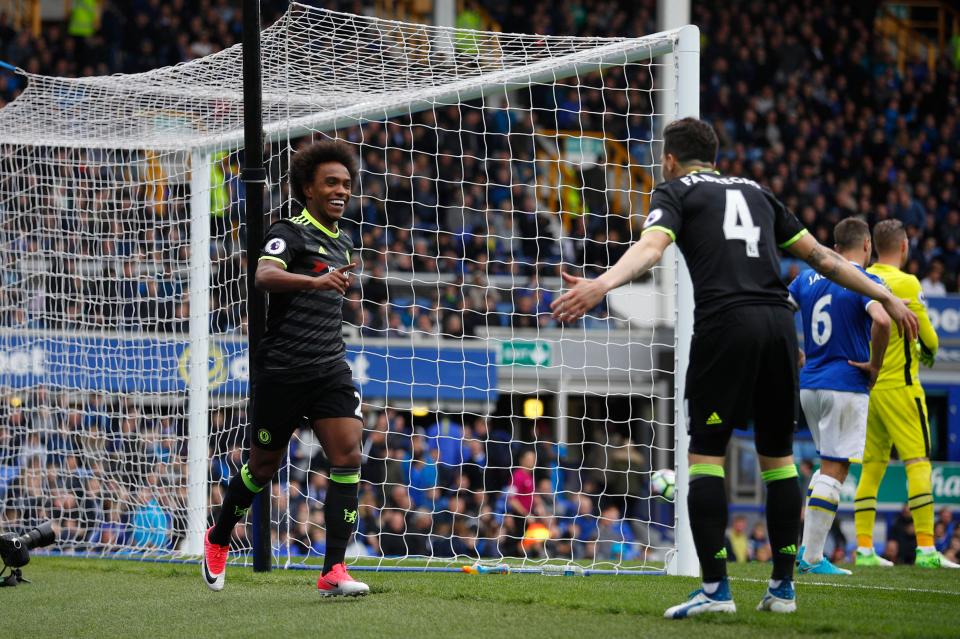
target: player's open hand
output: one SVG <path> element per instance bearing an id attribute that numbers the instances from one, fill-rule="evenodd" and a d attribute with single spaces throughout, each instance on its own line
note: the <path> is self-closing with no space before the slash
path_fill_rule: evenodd
<path id="1" fill-rule="evenodd" d="M 858 369 L 868 376 L 868 388 L 873 388 L 879 374 L 879 368 L 873 366 L 870 361 L 864 362 L 856 362 L 848 359 L 848 364 Z"/>
<path id="2" fill-rule="evenodd" d="M 553 317 L 563 323 L 573 322 L 581 318 L 585 313 L 599 304 L 605 294 L 603 286 L 597 281 L 570 275 L 565 272 L 561 272 L 562 280 L 572 288 L 557 298 L 551 305 Z"/>
<path id="3" fill-rule="evenodd" d="M 894 296 L 890 295 L 882 302 L 884 309 L 890 317 L 893 323 L 897 325 L 899 335 L 904 337 L 910 341 L 915 340 L 918 334 L 919 324 L 917 316 L 907 306 L 909 300 L 900 299 Z"/>
<path id="4" fill-rule="evenodd" d="M 340 267 L 314 279 L 314 288 L 320 290 L 332 290 L 336 291 L 342 295 L 345 294 L 350 284 L 351 270 L 359 266 L 355 261 L 345 266 Z"/>

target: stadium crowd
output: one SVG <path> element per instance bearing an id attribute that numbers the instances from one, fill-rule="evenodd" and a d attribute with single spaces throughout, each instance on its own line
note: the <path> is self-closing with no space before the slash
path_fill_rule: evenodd
<path id="1" fill-rule="evenodd" d="M 956 293 L 960 256 L 960 70 L 946 51 L 931 70 L 925 60 L 913 59 L 901 73 L 887 44 L 874 34 L 875 3 L 821 3 L 813 0 L 760 2 L 750 0 L 723 4 L 693 2 L 693 20 L 703 35 L 701 62 L 701 117 L 713 123 L 721 138 L 719 169 L 724 173 L 751 177 L 769 188 L 792 209 L 821 241 L 832 245 L 832 229 L 839 220 L 852 215 L 863 216 L 871 225 L 888 217 L 901 220 L 908 229 L 912 249 L 906 269 L 920 278 L 928 294 Z M 604 0 L 537 5 L 531 12 L 523 5 L 500 0 L 482 2 L 507 31 L 587 35 L 639 35 L 656 32 L 655 3 L 628 3 Z"/>
<path id="2" fill-rule="evenodd" d="M 347 295 L 345 321 L 367 336 L 476 335 L 483 326 L 548 327 L 550 294 L 540 280 L 555 275 L 560 260 L 597 271 L 618 258 L 634 231 L 609 201 L 572 203 L 561 223 L 529 185 L 536 171 L 531 133 L 535 128 L 594 127 L 626 140 L 636 163 L 650 163 L 650 105 L 641 106 L 645 80 L 612 72 L 606 90 L 587 76 L 575 91 L 536 90 L 526 108 L 451 107 L 341 132 L 361 149 L 365 198 L 356 198 L 348 214 L 364 254 L 365 279 Z M 833 224 L 849 215 L 863 215 L 871 224 L 894 216 L 907 226 L 912 248 L 907 269 L 921 278 L 928 295 L 957 291 L 960 262 L 960 71 L 943 56 L 933 69 L 915 60 L 901 73 L 872 28 L 872 19 L 845 3 L 777 2 L 694 3 L 694 19 L 704 34 L 701 110 L 721 134 L 720 171 L 752 177 L 771 188 L 821 240 L 829 243 Z M 359 543 L 370 554 L 554 555 L 610 559 L 637 553 L 647 533 L 623 522 L 650 515 L 596 499 L 602 478 L 569 465 L 556 447 L 543 441 L 533 449 L 536 471 L 531 473 L 531 448 L 510 446 L 511 437 L 480 418 L 446 421 L 414 430 L 401 412 L 373 414 L 365 442 Z M 174 414 L 148 413 L 131 403 L 94 394 L 74 403 L 39 389 L 31 397 L 11 397 L 0 413 L 0 497 L 7 519 L 30 525 L 51 517 L 87 548 L 116 543 L 139 547 L 175 546 L 184 528 L 185 476 L 184 424 Z M 125 215 L 113 229 L 101 219 L 59 216 L 58 211 L 88 209 L 73 198 L 94 196 L 46 192 L 42 213 L 29 221 L 0 220 L 3 242 L 37 242 L 23 251 L 59 256 L 53 271 L 70 276 L 38 279 L 30 269 L 4 267 L 0 326 L 73 329 L 97 323 L 139 330 L 185 332 L 190 311 L 182 280 L 186 276 L 187 192 L 172 187 L 160 207 L 143 192 L 104 193 L 99 198 Z M 0 57 L 33 73 L 70 76 L 142 71 L 203 56 L 238 42 L 241 16 L 227 0 L 105 0 L 98 29 L 91 35 L 70 35 L 67 25 L 46 25 L 39 37 L 14 31 L 0 15 Z M 596 0 L 535 5 L 488 0 L 479 3 L 508 31 L 585 35 L 639 35 L 656 31 L 654 1 Z M 212 327 L 217 334 L 243 330 L 242 188 L 237 155 L 219 160 L 220 196 L 214 208 Z M 278 529 L 277 543 L 294 555 L 323 551 L 321 521 L 324 481 L 322 457 L 306 439 L 296 439 L 291 472 L 274 484 L 275 511 L 292 513 Z M 211 413 L 212 504 L 219 503 L 225 482 L 239 467 L 239 411 Z M 746 520 L 733 520 L 730 556 L 763 560 L 769 551 L 761 529 L 748 533 Z M 937 527 L 937 545 L 956 562 L 960 531 L 945 508 Z M 272 149 L 270 203 L 286 202 L 284 154 Z M 891 529 L 886 551 L 890 559 L 904 556 L 911 525 L 905 512 Z M 23 91 L 23 77 L 0 72 L 0 107 Z M 450 276 L 424 289 L 387 283 L 399 274 Z M 566 542 L 524 541 L 525 532 L 535 522 Z M 265 24 L 285 11 L 286 1 L 263 1 Z M 604 92 L 627 101 L 600 120 Z M 326 7 L 363 13 L 364 2 L 325 2 Z M 500 276 L 521 282 L 504 289 L 489 283 Z M 98 240 L 100 229 L 116 236 L 110 247 Z"/>
<path id="3" fill-rule="evenodd" d="M 534 90 L 529 104 L 518 108 L 449 107 L 341 132 L 358 145 L 363 162 L 363 198 L 356 198 L 347 216 L 364 255 L 363 305 L 353 304 L 347 321 L 368 335 L 475 335 L 483 326 L 554 327 L 547 311 L 552 295 L 541 279 L 556 275 L 559 261 L 597 271 L 618 258 L 635 234 L 616 206 L 585 193 L 580 202 L 563 202 L 563 214 L 557 216 L 530 184 L 543 183 L 530 134 L 535 129 L 602 129 L 613 138 L 627 140 L 635 163 L 650 163 L 649 79 L 612 72 L 597 86 L 600 76 L 582 78 L 580 86 Z M 702 113 L 721 133 L 720 171 L 753 177 L 773 190 L 821 240 L 829 242 L 832 226 L 846 215 L 863 215 L 871 223 L 894 216 L 908 227 L 912 249 L 907 269 L 921 278 L 928 295 L 955 292 L 960 261 L 960 121 L 960 72 L 943 56 L 933 70 L 917 59 L 900 74 L 883 42 L 873 36 L 871 17 L 848 6 L 809 2 L 799 3 L 740 3 L 723 11 L 695 2 L 694 16 L 703 31 Z M 109 210 L 133 212 L 110 247 L 89 241 L 111 231 L 60 219 L 59 210 L 85 208 L 71 193 L 47 193 L 41 225 L 50 253 L 63 262 L 55 271 L 77 276 L 49 283 L 45 301 L 27 290 L 18 297 L 13 293 L 22 282 L 6 282 L 3 325 L 35 327 L 58 317 L 69 326 L 87 319 L 167 331 L 185 331 L 189 304 L 181 281 L 186 272 L 186 194 L 183 188 L 169 188 L 169 206 L 151 204 L 146 193 L 100 193 L 99 198 Z M 104 2 L 99 27 L 90 37 L 70 36 L 66 25 L 48 25 L 36 39 L 27 31 L 14 32 L 0 16 L 0 55 L 31 72 L 69 76 L 138 71 L 193 59 L 236 43 L 240 32 L 239 12 L 228 2 L 143 2 Z M 521 10 L 518 4 L 490 0 L 480 4 L 508 31 L 587 35 L 638 35 L 655 31 L 654 2 L 585 1 Z M 214 168 L 214 227 L 222 239 L 215 243 L 211 326 L 216 333 L 243 330 L 244 258 L 240 250 L 243 190 L 236 153 Z M 272 148 L 270 206 L 287 201 L 284 153 Z M 0 73 L 0 106 L 23 90 L 23 77 Z M 264 2 L 265 24 L 282 14 L 285 1 Z M 422 284 L 388 285 L 389 279 L 409 272 Z M 338 2 L 325 7 L 363 12 L 363 2 Z M 120 259 L 109 278 L 98 278 L 111 256 Z M 7 240 L 32 228 L 2 228 Z M 784 278 L 791 278 L 799 266 L 784 260 Z M 510 286 L 497 286 L 497 275 L 511 277 Z M 167 218 L 155 225 L 159 207 Z"/>
<path id="4" fill-rule="evenodd" d="M 149 414 L 128 398 L 112 398 L 94 393 L 81 400 L 40 386 L 31 393 L 5 395 L 0 417 L 0 518 L 7 524 L 26 529 L 51 520 L 56 524 L 60 540 L 73 549 L 94 551 L 132 546 L 140 549 L 174 547 L 181 541 L 186 525 L 186 460 L 178 420 L 172 413 Z"/>
<path id="5" fill-rule="evenodd" d="M 648 449 L 614 440 L 615 448 L 574 460 L 549 439 L 521 443 L 496 420 L 470 414 L 433 416 L 414 425 L 409 412 L 370 410 L 364 439 L 358 534 L 350 553 L 371 556 L 586 558 L 601 562 L 635 562 L 660 558 L 655 547 L 669 542 L 669 528 L 658 501 L 645 499 Z M 82 397 L 38 387 L 34 392 L 5 395 L 0 414 L 0 520 L 28 528 L 52 519 L 69 551 L 147 551 L 178 548 L 187 525 L 186 439 L 184 417 L 174 407 L 139 406 L 128 397 L 94 393 Z M 289 467 L 273 483 L 274 547 L 291 556 L 321 555 L 324 549 L 323 502 L 326 489 L 326 459 L 314 438 L 306 429 L 293 439 Z M 230 479 L 242 465 L 241 433 L 246 414 L 240 407 L 222 407 L 211 411 L 210 484 L 211 522 Z M 769 561 L 771 549 L 762 523 L 737 514 L 727 534 L 729 561 Z M 889 527 L 882 554 L 895 563 L 910 563 L 916 541 L 908 508 L 884 518 Z M 940 509 L 935 534 L 937 547 L 954 562 L 960 555 L 960 529 L 949 508 Z M 845 562 L 853 548 L 837 527 L 828 546 L 836 560 Z M 249 548 L 248 530 L 242 524 L 234 530 L 235 549 Z"/>
<path id="6" fill-rule="evenodd" d="M 503 557 L 573 557 L 615 562 L 643 560 L 647 542 L 663 542 L 666 526 L 650 525 L 650 503 L 638 493 L 650 468 L 638 446 L 623 446 L 573 462 L 549 439 L 521 444 L 492 419 L 475 415 L 438 415 L 413 428 L 410 413 L 369 410 L 363 453 L 359 530 L 352 552 L 366 556 Z M 176 549 L 182 540 L 187 522 L 186 419 L 175 407 L 139 406 L 129 397 L 96 393 L 80 396 L 38 388 L 34 392 L 5 395 L 0 417 L 0 521 L 26 528 L 51 520 L 57 523 L 61 539 L 70 551 Z M 327 466 L 321 447 L 306 429 L 293 439 L 289 470 L 283 471 L 272 487 L 276 547 L 294 556 L 324 553 L 323 511 Z M 210 484 L 211 522 L 229 480 L 242 466 L 243 408 L 224 407 L 211 411 Z M 250 548 L 246 530 L 240 525 L 233 534 L 236 548 Z"/>

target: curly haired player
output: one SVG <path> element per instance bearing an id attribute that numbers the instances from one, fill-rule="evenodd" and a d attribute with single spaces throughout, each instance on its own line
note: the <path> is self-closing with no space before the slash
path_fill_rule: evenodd
<path id="1" fill-rule="evenodd" d="M 359 393 L 354 385 L 342 335 L 342 302 L 349 285 L 353 243 L 338 227 L 358 172 L 355 156 L 344 142 L 322 140 L 299 151 L 291 164 L 290 179 L 294 197 L 306 206 L 298 217 L 274 223 L 266 234 L 256 273 L 256 286 L 269 293 L 267 327 L 254 365 L 257 371 L 253 387 L 252 443 L 249 459 L 229 485 L 217 521 L 207 532 L 202 570 L 205 583 L 214 591 L 224 588 L 226 562 L 232 529 L 247 513 L 256 494 L 268 486 L 281 463 L 290 438 L 305 416 L 322 445 L 330 464 L 330 481 L 325 501 L 326 551 L 317 590 L 323 595 L 366 595 L 370 588 L 349 576 L 344 563 L 345 551 L 356 524 L 361 457 L 362 418 Z"/>

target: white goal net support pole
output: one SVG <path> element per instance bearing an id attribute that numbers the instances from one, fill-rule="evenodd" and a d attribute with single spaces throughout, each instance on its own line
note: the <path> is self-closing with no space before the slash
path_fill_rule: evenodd
<path id="1" fill-rule="evenodd" d="M 210 156 L 201 150 L 193 150 L 190 156 L 190 270 L 188 291 L 192 292 L 189 302 L 189 377 L 187 445 L 187 532 L 182 549 L 185 554 L 194 555 L 203 553 L 203 535 L 196 532 L 206 530 L 208 506 L 209 402 L 209 378 L 210 306 L 209 285 L 211 272 L 210 239 L 211 201 Z"/>
<path id="2" fill-rule="evenodd" d="M 348 359 L 364 398 L 365 427 L 360 529 L 350 555 L 376 558 L 374 566 L 411 558 L 451 568 L 464 561 L 510 561 L 519 569 L 573 561 L 593 570 L 662 571 L 678 541 L 684 546 L 684 512 L 650 495 L 647 481 L 656 464 L 675 453 L 683 485 L 681 411 L 666 379 L 680 379 L 688 328 L 677 322 L 670 264 L 570 327 L 553 325 L 546 303 L 561 290 L 559 270 L 597 275 L 638 238 L 656 168 L 654 119 L 697 113 L 698 54 L 693 26 L 638 38 L 579 38 L 478 32 L 389 21 L 292 5 L 286 16 L 263 32 L 264 125 L 268 140 L 268 221 L 300 213 L 286 179 L 291 156 L 309 139 L 340 137 L 357 150 L 362 172 L 343 226 L 353 234 L 364 264 L 360 285 L 344 302 Z M 244 191 L 237 175 L 242 141 L 241 50 L 234 47 L 191 62 L 136 75 L 72 79 L 26 75 L 27 90 L 0 113 L 0 276 L 0 420 L 0 512 L 5 526 L 24 527 L 52 518 L 60 529 L 60 551 L 175 556 L 195 555 L 229 478 L 240 469 L 247 421 L 244 276 L 253 267 L 242 252 Z M 293 565 L 323 551 L 324 460 L 314 438 L 304 430 L 291 441 L 289 460 L 273 485 L 273 547 L 277 561 Z M 656 69 L 673 64 L 678 94 L 675 106 L 658 114 Z M 243 524 L 235 531 L 234 550 L 250 548 Z M 689 574 L 683 549 L 677 571 Z"/>
<path id="3" fill-rule="evenodd" d="M 675 421 L 675 458 L 677 491 L 676 496 L 676 553 L 666 567 L 670 574 L 690 576 L 699 576 L 699 565 L 691 531 L 687 500 L 689 481 L 689 466 L 687 458 L 689 439 L 686 427 L 688 417 L 686 403 L 683 401 L 693 328 L 694 306 L 692 281 L 685 262 L 678 249 L 674 247 L 676 270 L 676 310 Z M 699 118 L 700 31 L 693 25 L 681 28 L 675 55 L 676 83 L 676 114 L 678 118 L 687 117 Z"/>
<path id="4" fill-rule="evenodd" d="M 689 478 L 687 416 L 684 398 L 687 368 L 693 331 L 694 305 L 692 283 L 685 261 L 676 245 L 672 245 L 663 258 L 673 262 L 675 268 L 667 273 L 674 279 L 666 284 L 675 289 L 675 318 L 674 447 L 676 478 L 676 552 L 669 557 L 666 568 L 670 575 L 699 576 L 699 564 L 692 536 L 687 501 Z M 658 16 L 660 29 L 680 28 L 676 52 L 667 56 L 669 60 L 661 70 L 661 84 L 671 83 L 660 95 L 661 129 L 675 119 L 686 117 L 699 118 L 700 56 L 700 32 L 696 26 L 688 25 L 690 18 L 690 0 L 658 0 Z"/>

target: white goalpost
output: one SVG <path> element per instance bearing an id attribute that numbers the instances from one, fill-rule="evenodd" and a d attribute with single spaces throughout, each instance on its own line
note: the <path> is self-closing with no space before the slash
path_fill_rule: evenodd
<path id="1" fill-rule="evenodd" d="M 637 239 L 659 171 L 659 133 L 665 121 L 699 113 L 699 30 L 691 25 L 639 38 L 586 38 L 477 32 L 350 15 L 293 4 L 286 15 L 262 33 L 266 184 L 264 225 L 300 212 L 286 180 L 291 156 L 311 139 L 340 138 L 356 149 L 362 171 L 342 226 L 354 239 L 362 271 L 344 303 L 346 355 L 363 398 L 365 425 L 358 534 L 347 553 L 358 566 L 454 569 L 466 564 L 507 563 L 520 572 L 573 564 L 596 572 L 697 574 L 686 512 L 686 440 L 681 389 L 692 330 L 692 293 L 682 263 L 665 259 L 649 279 L 627 286 L 574 326 L 555 325 L 547 305 L 561 288 L 560 271 L 596 276 Z M 203 58 L 142 74 L 73 79 L 25 75 L 29 86 L 0 115 L 0 527 L 21 528 L 52 519 L 59 530 L 57 552 L 176 557 L 196 556 L 229 477 L 242 465 L 247 421 L 246 275 L 256 264 L 243 253 L 245 191 L 238 175 L 243 142 L 241 48 L 237 46 Z M 272 549 L 277 565 L 305 565 L 324 552 L 325 457 L 309 431 L 298 432 L 272 490 Z M 675 465 L 679 484 L 675 505 L 649 494 L 651 472 Z M 248 530 L 242 523 L 235 532 L 231 557 L 247 562 Z"/>
<path id="2" fill-rule="evenodd" d="M 689 466 L 687 456 L 689 437 L 685 426 L 687 422 L 686 405 L 683 401 L 690 347 L 690 338 L 693 334 L 694 302 L 692 281 L 683 257 L 676 245 L 671 245 L 676 275 L 674 284 L 677 303 L 675 331 L 677 335 L 675 357 L 675 422 L 675 463 L 677 490 L 675 497 L 676 507 L 675 541 L 677 550 L 666 565 L 667 573 L 676 575 L 699 576 L 699 566 L 690 526 L 686 500 L 689 483 Z M 663 92 L 661 112 L 670 112 L 667 102 L 674 101 L 676 118 L 699 116 L 700 33 L 696 26 L 688 26 L 680 28 L 676 50 L 672 54 L 673 64 L 666 67 L 673 70 L 675 78 L 673 89 Z M 658 5 L 662 26 L 683 25 L 690 21 L 690 3 L 661 0 Z M 663 118 L 663 126 L 669 123 L 667 118 Z"/>

